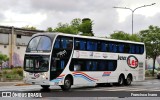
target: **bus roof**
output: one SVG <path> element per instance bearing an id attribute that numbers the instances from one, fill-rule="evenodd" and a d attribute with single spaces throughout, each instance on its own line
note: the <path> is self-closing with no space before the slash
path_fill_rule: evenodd
<path id="1" fill-rule="evenodd" d="M 101 40 L 105 40 L 119 42 L 130 43 L 139 44 L 143 44 L 144 46 L 144 43 L 142 42 L 137 42 L 125 40 L 111 39 L 106 38 L 94 37 L 88 36 L 76 35 L 63 33 L 57 32 L 52 32 L 54 33 L 50 32 L 47 32 L 43 33 L 38 33 L 33 35 L 33 38 L 35 36 L 42 35 L 46 35 L 50 37 L 54 37 L 56 35 L 66 36 L 75 37 L 88 39 Z"/>

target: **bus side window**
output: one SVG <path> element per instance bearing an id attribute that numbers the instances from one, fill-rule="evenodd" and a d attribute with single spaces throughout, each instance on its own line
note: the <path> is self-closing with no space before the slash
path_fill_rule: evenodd
<path id="1" fill-rule="evenodd" d="M 101 45 L 101 50 L 102 52 L 106 52 L 107 51 L 106 47 L 105 42 L 102 42 Z"/>
<path id="2" fill-rule="evenodd" d="M 125 44 L 124 53 L 129 53 L 130 49 L 130 48 L 129 44 Z"/>
<path id="3" fill-rule="evenodd" d="M 87 50 L 92 51 L 92 43 L 89 39 L 87 42 Z"/>
<path id="4" fill-rule="evenodd" d="M 97 62 L 95 61 L 93 61 L 93 66 L 92 71 L 96 71 L 97 69 Z"/>
<path id="5" fill-rule="evenodd" d="M 92 62 L 91 61 L 87 61 L 86 64 L 86 69 L 84 70 L 89 71 L 90 71 L 92 64 Z"/>
<path id="6" fill-rule="evenodd" d="M 61 69 L 64 69 L 65 67 L 65 61 L 63 60 L 61 60 Z"/>
<path id="7" fill-rule="evenodd" d="M 124 45 L 123 44 L 119 44 L 119 51 L 120 53 L 124 53 Z"/>
<path id="8" fill-rule="evenodd" d="M 68 49 L 72 49 L 73 45 L 73 41 L 72 38 L 67 38 L 67 47 Z"/>
<path id="9" fill-rule="evenodd" d="M 81 66 L 79 64 L 75 64 L 74 67 L 74 71 L 81 71 Z"/>
<path id="10" fill-rule="evenodd" d="M 113 52 L 115 52 L 116 54 L 117 50 L 117 45 L 115 44 L 113 44 L 112 48 L 113 46 Z"/>
<path id="11" fill-rule="evenodd" d="M 109 61 L 108 62 L 108 71 L 115 71 L 117 67 L 117 61 L 113 60 Z"/>
<path id="12" fill-rule="evenodd" d="M 80 50 L 86 50 L 86 41 L 82 40 L 80 40 Z"/>
<path id="13" fill-rule="evenodd" d="M 97 43 L 97 51 L 101 51 L 101 42 L 99 40 Z"/>
<path id="14" fill-rule="evenodd" d="M 113 52 L 113 44 L 111 43 L 109 43 L 109 52 Z"/>
<path id="15" fill-rule="evenodd" d="M 56 38 L 54 46 L 54 48 L 60 48 L 60 38 L 58 38 L 60 37 Z"/>
<path id="16" fill-rule="evenodd" d="M 62 39 L 61 37 L 61 44 L 63 49 L 66 49 L 67 47 L 67 39 L 63 37 Z"/>
<path id="17" fill-rule="evenodd" d="M 93 51 L 97 51 L 97 42 L 95 41 L 92 43 Z"/>
<path id="18" fill-rule="evenodd" d="M 76 50 L 80 50 L 80 41 L 77 39 L 75 39 L 74 46 Z"/>
<path id="19" fill-rule="evenodd" d="M 140 49 L 140 54 L 143 54 L 144 50 L 144 46 L 141 46 Z"/>
<path id="20" fill-rule="evenodd" d="M 140 49 L 138 45 L 136 45 L 136 54 L 137 54 L 141 53 L 139 52 L 140 50 L 138 49 Z"/>
<path id="21" fill-rule="evenodd" d="M 113 63 L 114 62 L 110 61 L 108 63 L 108 71 L 113 71 L 114 67 L 113 69 L 114 65 L 113 67 Z"/>
<path id="22" fill-rule="evenodd" d="M 99 71 L 105 71 L 106 69 L 106 65 L 105 61 L 100 61 L 99 64 Z"/>
<path id="23" fill-rule="evenodd" d="M 132 44 L 130 46 L 130 53 L 133 54 L 135 53 L 135 46 L 136 45 Z"/>
<path id="24" fill-rule="evenodd" d="M 54 57 L 53 59 L 52 57 L 52 64 L 51 71 L 56 71 L 57 62 Z"/>

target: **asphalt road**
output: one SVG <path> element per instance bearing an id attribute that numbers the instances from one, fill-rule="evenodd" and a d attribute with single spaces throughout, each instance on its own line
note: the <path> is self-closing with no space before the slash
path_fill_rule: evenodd
<path id="1" fill-rule="evenodd" d="M 91 83 L 88 87 L 87 84 L 85 87 L 84 85 L 72 86 L 72 89 L 68 92 L 63 92 L 59 86 L 51 86 L 49 89 L 45 90 L 40 87 L 41 86 L 36 85 L 18 86 L 0 86 L 0 93 L 2 96 L 2 91 L 13 92 L 24 93 L 28 92 L 39 93 L 46 94 L 52 97 L 43 97 L 43 98 L 48 99 L 61 100 L 82 100 L 80 99 L 87 100 L 107 100 L 105 99 L 114 100 L 118 98 L 116 97 L 103 97 L 97 96 L 97 94 L 105 93 L 110 94 L 115 96 L 114 94 L 118 94 L 117 96 L 118 96 L 119 99 L 123 99 L 125 100 L 129 98 L 127 97 L 124 97 L 125 93 L 127 96 L 129 92 L 129 96 L 131 92 L 136 93 L 142 93 L 140 94 L 147 93 L 152 93 L 156 94 L 156 93 L 160 94 L 160 80 L 158 79 L 150 79 L 152 80 L 147 80 L 139 82 L 133 82 L 131 86 L 119 86 L 111 85 L 101 86 L 96 86 L 92 84 L 91 86 Z M 141 96 L 143 97 L 136 97 L 136 99 L 132 97 L 129 97 L 132 100 L 138 100 L 138 98 L 144 98 L 144 100 L 150 100 L 151 98 L 152 97 L 147 98 L 149 97 Z M 155 96 L 155 97 L 151 99 L 160 100 L 160 98 Z M 93 93 L 93 97 L 89 97 L 92 96 L 89 94 Z M 64 97 L 60 97 L 62 96 L 66 96 L 69 98 Z M 80 95 L 80 97 L 77 97 L 77 95 Z M 72 96 L 75 98 L 75 99 L 72 98 Z M 123 96 L 119 96 L 120 93 L 120 95 L 123 94 L 121 95 Z M 20 98 L 19 98 L 17 99 L 22 99 Z M 42 98 L 41 98 L 38 99 L 42 99 Z M 103 95 L 105 94 L 101 94 Z M 25 99 L 24 97 L 23 99 Z M 32 99 L 34 99 L 33 97 Z"/>

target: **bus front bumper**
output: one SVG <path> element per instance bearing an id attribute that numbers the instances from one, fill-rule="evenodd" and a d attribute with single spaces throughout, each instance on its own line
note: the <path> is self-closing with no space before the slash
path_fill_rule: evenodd
<path id="1" fill-rule="evenodd" d="M 24 79 L 24 83 L 35 85 L 50 85 L 48 80 L 42 80 L 30 79 L 24 78 L 23 81 Z"/>

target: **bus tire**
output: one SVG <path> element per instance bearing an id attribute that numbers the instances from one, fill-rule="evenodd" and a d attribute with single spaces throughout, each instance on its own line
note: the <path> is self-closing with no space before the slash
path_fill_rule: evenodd
<path id="1" fill-rule="evenodd" d="M 64 81 L 64 85 L 62 85 L 60 86 L 63 91 L 68 91 L 71 87 L 72 83 L 71 79 L 72 78 L 66 77 Z"/>
<path id="2" fill-rule="evenodd" d="M 51 86 L 49 85 L 42 85 L 40 86 L 44 89 L 47 89 Z"/>
<path id="3" fill-rule="evenodd" d="M 120 75 L 118 81 L 117 85 L 119 86 L 123 86 L 124 84 L 124 79 L 123 75 Z"/>
<path id="4" fill-rule="evenodd" d="M 126 79 L 125 80 L 125 85 L 131 85 L 132 79 L 131 75 L 128 75 Z"/>

